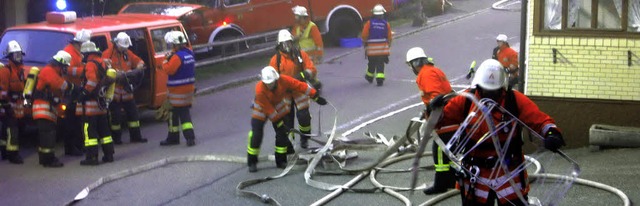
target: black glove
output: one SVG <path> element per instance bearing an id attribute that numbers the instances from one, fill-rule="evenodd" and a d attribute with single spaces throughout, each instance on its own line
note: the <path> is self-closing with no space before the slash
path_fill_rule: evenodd
<path id="1" fill-rule="evenodd" d="M 309 72 L 305 70 L 300 73 L 300 74 L 302 78 L 303 79 L 309 81 L 311 81 L 313 78 L 312 74 Z"/>
<path id="2" fill-rule="evenodd" d="M 554 128 L 550 128 L 548 132 L 545 135 L 544 143 L 544 147 L 549 150 L 555 152 L 557 152 L 559 148 L 566 145 L 563 138 L 561 133 L 556 129 Z"/>
<path id="3" fill-rule="evenodd" d="M 314 100 L 317 104 L 321 105 L 325 105 L 327 104 L 327 100 L 325 98 L 321 97 L 317 96 L 319 97 L 314 98 Z"/>
<path id="4" fill-rule="evenodd" d="M 428 110 L 432 110 L 436 108 L 444 107 L 447 103 L 447 100 L 445 99 L 445 95 L 443 95 L 441 94 L 432 99 L 429 103 L 429 105 Z"/>

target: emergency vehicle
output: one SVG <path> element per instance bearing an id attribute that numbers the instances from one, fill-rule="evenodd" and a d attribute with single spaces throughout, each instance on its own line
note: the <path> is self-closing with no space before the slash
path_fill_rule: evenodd
<path id="1" fill-rule="evenodd" d="M 211 43 L 217 40 L 234 38 L 287 28 L 294 25 L 294 18 L 292 7 L 297 5 L 307 7 L 312 21 L 316 23 L 321 33 L 328 35 L 329 39 L 336 40 L 343 38 L 354 38 L 358 36 L 364 21 L 372 15 L 371 10 L 376 4 L 382 4 L 388 12 L 394 9 L 394 0 L 257 0 L 192 0 L 187 2 L 193 2 L 197 4 L 149 2 L 145 3 L 133 3 L 126 5 L 120 10 L 118 14 L 152 14 L 168 16 L 172 16 L 181 21 L 184 26 L 193 45 Z"/>
<path id="2" fill-rule="evenodd" d="M 73 38 L 76 32 L 85 29 L 92 31 L 91 41 L 95 43 L 102 52 L 108 48 L 114 46 L 112 41 L 119 32 L 125 32 L 130 36 L 132 43 L 130 49 L 144 61 L 146 66 L 143 80 L 139 83 L 134 95 L 137 103 L 141 106 L 156 108 L 160 106 L 166 98 L 167 94 L 166 82 L 168 77 L 165 73 L 158 71 L 166 57 L 171 51 L 171 47 L 164 42 L 164 35 L 170 31 L 185 31 L 181 23 L 174 18 L 147 14 L 124 14 L 77 18 L 75 12 L 51 12 L 47 13 L 45 22 L 21 25 L 8 28 L 2 35 L 0 42 L 0 51 L 5 51 L 8 42 L 15 39 L 22 47 L 26 54 L 23 59 L 27 68 L 34 66 L 41 68 L 47 63 L 58 50 L 62 50 Z M 28 74 L 29 70 L 23 73 Z"/>

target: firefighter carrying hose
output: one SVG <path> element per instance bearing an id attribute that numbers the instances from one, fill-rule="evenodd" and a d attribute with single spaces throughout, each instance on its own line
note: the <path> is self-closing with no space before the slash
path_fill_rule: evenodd
<path id="1" fill-rule="evenodd" d="M 25 89 L 35 89 L 32 96 L 27 98 L 33 98 L 32 114 L 38 128 L 39 144 L 39 163 L 45 167 L 61 167 L 64 165 L 55 156 L 54 150 L 56 134 L 57 109 L 56 108 L 60 103 L 63 96 L 66 98 L 74 98 L 79 92 L 79 86 L 69 83 L 62 77 L 66 72 L 72 58 L 70 54 L 62 50 L 56 53 L 49 62 L 37 75 L 35 88 L 26 87 Z M 27 90 L 25 93 L 29 93 Z"/>
<path id="2" fill-rule="evenodd" d="M 472 82 L 475 88 L 467 91 L 475 95 L 477 99 L 488 98 L 495 101 L 528 126 L 544 137 L 544 147 L 551 151 L 556 151 L 565 144 L 560 131 L 556 126 L 552 118 L 538 109 L 534 102 L 518 91 L 508 89 L 506 73 L 501 64 L 493 59 L 487 59 L 480 65 Z M 476 171 L 479 178 L 485 178 L 489 180 L 481 182 L 501 182 L 499 179 L 510 178 L 519 186 L 518 190 L 508 183 L 501 186 L 495 191 L 488 186 L 477 181 L 473 183 L 468 176 L 461 181 L 463 185 L 460 185 L 463 205 L 494 205 L 496 198 L 499 205 L 529 205 L 518 197 L 520 193 L 526 201 L 529 188 L 526 178 L 526 171 L 508 178 L 503 170 L 494 168 L 498 157 L 492 141 L 484 141 L 466 157 L 462 161 L 464 167 Z M 475 105 L 463 96 L 456 96 L 447 102 L 441 94 L 430 101 L 431 108 L 444 107 L 441 119 L 436 128 L 446 125 L 459 124 L 463 122 L 469 112 L 474 110 Z M 513 170 L 525 161 L 522 149 L 523 142 L 520 133 L 516 131 L 512 140 L 517 141 L 510 143 L 506 153 L 504 162 L 508 163 L 509 170 Z M 473 144 L 481 139 L 489 131 L 484 119 L 475 118 L 470 124 L 482 123 L 470 138 Z M 500 112 L 493 112 L 493 116 L 495 126 L 510 119 Z M 504 130 L 497 133 L 501 145 L 508 141 L 510 131 Z"/>
<path id="3" fill-rule="evenodd" d="M 293 91 L 311 96 L 314 101 L 320 105 L 328 104 L 325 98 L 320 97 L 318 91 L 310 86 L 287 75 L 280 75 L 272 66 L 267 66 L 261 70 L 261 80 L 256 84 L 255 91 L 255 97 L 252 106 L 251 130 L 248 135 L 248 146 L 247 150 L 248 156 L 247 160 L 249 172 L 257 172 L 257 167 L 258 157 L 263 137 L 263 130 L 267 119 L 271 121 L 276 134 L 275 141 L 275 160 L 277 168 L 285 168 L 287 164 L 287 154 L 290 143 L 287 137 L 289 131 L 288 122 L 293 121 L 288 116 L 290 109 L 290 96 Z"/>
<path id="4" fill-rule="evenodd" d="M 374 76 L 376 80 L 377 86 L 382 86 L 385 79 L 384 66 L 389 62 L 390 48 L 392 40 L 391 25 L 383 18 L 386 11 L 382 5 L 378 4 L 372 10 L 373 15 L 370 20 L 365 23 L 362 32 L 362 39 L 365 43 L 366 57 L 368 60 L 368 64 L 365 78 L 369 83 L 373 83 Z"/>
<path id="5" fill-rule="evenodd" d="M 114 148 L 113 141 L 109 127 L 109 121 L 107 113 L 110 98 L 107 92 L 108 87 L 115 81 L 115 76 L 111 77 L 106 76 L 109 69 L 111 74 L 115 75 L 115 70 L 111 69 L 102 59 L 102 55 L 100 51 L 93 42 L 87 41 L 81 45 L 81 51 L 84 57 L 83 61 L 85 65 L 84 69 L 79 73 L 82 80 L 79 96 L 73 100 L 77 101 L 76 116 L 82 116 L 84 141 L 86 150 L 86 159 L 80 162 L 81 165 L 99 165 L 98 154 L 98 146 L 102 146 L 103 154 L 102 161 L 106 163 L 115 161 L 113 160 Z"/>
<path id="6" fill-rule="evenodd" d="M 445 74 L 438 68 L 434 66 L 433 58 L 427 57 L 422 48 L 415 47 L 408 50 L 406 57 L 407 64 L 411 67 L 413 72 L 417 75 L 416 82 L 421 94 L 422 100 L 427 107 L 432 99 L 437 96 L 449 93 L 453 91 Z M 447 189 L 455 187 L 455 176 L 454 172 L 450 167 L 450 161 L 442 151 L 438 145 L 434 143 L 432 149 L 433 158 L 435 169 L 435 176 L 433 186 L 426 188 L 423 192 L 428 195 L 445 192 Z M 458 125 L 452 125 L 436 131 L 436 132 L 443 141 L 448 141 L 458 128 Z M 425 115 L 429 113 L 430 109 L 428 107 L 423 114 Z"/>
<path id="7" fill-rule="evenodd" d="M 302 6 L 296 6 L 292 8 L 292 10 L 295 16 L 295 23 L 292 29 L 292 33 L 299 45 L 299 47 L 309 55 L 314 64 L 321 64 L 323 57 L 323 42 L 321 34 L 316 24 L 312 22 L 306 8 Z"/>
<path id="8" fill-rule="evenodd" d="M 23 160 L 19 153 L 19 143 L 18 124 L 24 115 L 24 108 L 23 104 L 24 100 L 21 93 L 23 92 L 25 80 L 23 73 L 24 69 L 23 62 L 23 56 L 25 54 L 17 41 L 13 40 L 8 42 L 7 48 L 5 52 L 5 58 L 9 59 L 9 64 L 4 66 L 4 69 L 1 62 L 0 65 L 0 102 L 3 112 L 2 116 L 0 116 L 0 120 L 2 121 L 2 134 L 0 134 L 0 150 L 2 153 L 2 159 L 8 159 L 9 162 L 15 164 L 22 164 Z"/>
<path id="9" fill-rule="evenodd" d="M 172 52 L 164 62 L 162 68 L 168 75 L 167 88 L 168 86 L 168 99 L 172 107 L 168 123 L 168 135 L 165 140 L 160 142 L 160 146 L 178 145 L 180 140 L 180 128 L 187 142 L 187 146 L 195 146 L 195 135 L 189 109 L 190 110 L 194 95 L 195 87 L 195 58 L 192 50 L 187 47 L 187 40 L 184 34 L 179 31 L 169 31 L 164 37 L 167 44 L 171 44 L 173 48 Z"/>
<path id="10" fill-rule="evenodd" d="M 78 156 L 83 156 L 84 144 L 82 133 L 82 124 L 81 117 L 75 114 L 76 104 L 74 101 L 67 101 L 66 108 L 64 115 L 65 119 L 62 119 L 62 135 L 64 139 L 65 151 L 65 155 Z M 78 31 L 75 36 L 63 50 L 71 55 L 71 60 L 69 68 L 69 74 L 64 77 L 68 82 L 79 86 L 82 81 L 79 76 L 80 70 L 84 69 L 84 64 L 82 63 L 83 57 L 80 50 L 82 43 L 89 41 L 92 33 L 90 30 L 81 29 L 83 30 Z"/>
<path id="11" fill-rule="evenodd" d="M 270 60 L 270 66 L 276 69 L 276 70 L 280 75 L 293 77 L 300 81 L 309 82 L 314 89 L 321 89 L 321 83 L 316 79 L 317 71 L 313 63 L 305 51 L 300 51 L 293 43 L 293 36 L 286 30 L 280 30 L 278 36 L 278 44 L 276 48 L 277 52 Z M 302 134 L 300 140 L 300 144 L 302 148 L 308 148 L 308 139 L 311 137 L 307 136 L 311 133 L 311 116 L 309 111 L 310 101 L 309 96 L 303 92 L 293 92 L 290 97 L 293 104 L 291 104 L 291 112 L 289 114 L 291 120 L 287 126 L 292 129 L 294 123 L 293 119 L 297 116 L 299 126 L 299 130 Z M 288 150 L 291 154 L 294 152 L 292 144 Z"/>
<path id="12" fill-rule="evenodd" d="M 114 97 L 114 101 L 110 104 L 111 132 L 115 144 L 122 144 L 121 135 L 122 111 L 126 112 L 126 119 L 128 124 L 129 136 L 131 142 L 140 143 L 148 142 L 146 138 L 142 138 L 138 111 L 133 92 L 137 81 L 142 81 L 145 65 L 143 60 L 128 49 L 132 45 L 130 37 L 125 32 L 119 32 L 113 41 L 114 47 L 109 48 L 102 53 L 102 57 L 109 60 L 112 67 L 122 74 L 120 78 L 118 79 Z"/>

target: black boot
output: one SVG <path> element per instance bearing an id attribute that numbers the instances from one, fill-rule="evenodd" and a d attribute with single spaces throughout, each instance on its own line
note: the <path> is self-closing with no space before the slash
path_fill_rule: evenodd
<path id="1" fill-rule="evenodd" d="M 275 153 L 275 159 L 276 165 L 277 167 L 282 169 L 286 168 L 287 164 L 287 158 L 286 154 Z"/>
<path id="2" fill-rule="evenodd" d="M 258 159 L 257 155 L 254 155 L 248 154 L 247 158 L 248 170 L 252 173 L 257 172 L 257 165 Z"/>
<path id="3" fill-rule="evenodd" d="M 383 86 L 384 79 L 378 78 L 376 78 L 377 86 Z"/>
<path id="4" fill-rule="evenodd" d="M 130 140 L 130 142 L 135 143 L 145 143 L 149 141 L 145 138 L 142 138 L 140 129 L 139 127 L 135 127 L 133 128 L 129 128 Z"/>
<path id="5" fill-rule="evenodd" d="M 166 139 L 160 142 L 161 147 L 162 146 L 166 146 L 177 145 L 180 143 L 179 138 L 179 133 L 177 132 L 173 132 L 169 133 Z"/>
<path id="6" fill-rule="evenodd" d="M 54 153 L 40 153 L 39 152 L 40 164 L 45 167 L 50 167 L 55 168 L 62 167 L 65 165 L 62 163 L 56 158 Z"/>
<path id="7" fill-rule="evenodd" d="M 7 151 L 5 147 L 5 145 L 2 145 L 0 149 L 0 152 L 1 160 L 5 160 L 9 158 L 8 157 Z"/>
<path id="8" fill-rule="evenodd" d="M 455 177 L 454 172 L 450 170 L 451 171 L 441 172 L 436 172 L 435 175 L 434 185 L 430 187 L 423 190 L 424 194 L 429 195 L 437 194 L 445 192 L 449 189 L 455 187 L 456 180 Z"/>
<path id="9" fill-rule="evenodd" d="M 121 136 L 122 136 L 122 130 L 118 129 L 119 130 L 112 130 L 111 133 L 112 131 L 112 136 L 113 144 L 119 145 L 123 144 Z"/>
<path id="10" fill-rule="evenodd" d="M 103 144 L 102 147 L 104 155 L 102 158 L 102 161 L 106 163 L 109 163 L 114 161 L 114 156 L 113 158 L 114 150 L 114 145 L 112 144 Z"/>
<path id="11" fill-rule="evenodd" d="M 301 148 L 306 149 L 308 148 L 308 142 L 310 137 L 306 135 L 301 135 L 301 139 L 300 144 Z"/>
<path id="12" fill-rule="evenodd" d="M 81 161 L 80 164 L 86 166 L 92 166 L 99 165 L 100 163 L 98 159 L 98 156 L 96 155 L 87 154 L 86 157 L 86 159 Z"/>
<path id="13" fill-rule="evenodd" d="M 371 84 L 373 81 L 373 77 L 366 75 L 365 76 L 365 80 L 366 78 L 367 82 Z"/>
<path id="14" fill-rule="evenodd" d="M 18 151 L 9 151 L 7 152 L 8 156 L 8 159 L 10 163 L 15 164 L 23 164 L 23 158 L 19 155 Z"/>
<path id="15" fill-rule="evenodd" d="M 193 129 L 186 129 L 188 130 L 183 130 L 183 134 L 186 140 L 186 145 L 190 147 L 195 145 L 195 134 Z"/>

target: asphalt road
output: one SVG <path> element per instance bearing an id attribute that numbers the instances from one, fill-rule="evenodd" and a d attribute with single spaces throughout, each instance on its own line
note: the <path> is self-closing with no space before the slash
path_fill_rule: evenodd
<path id="1" fill-rule="evenodd" d="M 258 200 L 237 195 L 234 187 L 241 181 L 275 175 L 281 172 L 272 161 L 260 161 L 258 173 L 248 173 L 244 163 L 240 163 L 246 156 L 247 133 L 249 129 L 250 107 L 255 85 L 251 83 L 199 96 L 191 110 L 198 143 L 194 148 L 183 145 L 164 148 L 157 144 L 166 137 L 166 123 L 152 121 L 150 115 L 145 115 L 142 132 L 151 141 L 146 144 L 126 144 L 116 147 L 115 162 L 94 167 L 80 167 L 78 157 L 61 157 L 66 167 L 58 169 L 43 168 L 37 164 L 37 156 L 31 147 L 22 152 L 26 163 L 20 167 L 0 161 L 0 205 L 60 205 L 69 202 L 85 187 L 101 178 L 170 158 L 199 155 L 235 157 L 234 161 L 201 161 L 170 164 L 109 182 L 91 192 L 79 205 L 262 205 Z M 411 34 L 395 40 L 387 70 L 387 80 L 382 88 L 369 84 L 363 79 L 366 62 L 361 49 L 329 48 L 326 57 L 341 56 L 330 63 L 318 65 L 319 77 L 325 85 L 324 96 L 337 108 L 312 106 L 314 133 L 320 123 L 323 135 L 329 133 L 336 117 L 336 135 L 340 136 L 363 123 L 391 112 L 420 102 L 414 80 L 415 76 L 404 63 L 405 51 L 414 46 L 423 47 L 455 84 L 464 85 L 469 83 L 458 78 L 465 74 L 471 60 L 481 61 L 490 57 L 497 33 L 507 33 L 513 46 L 517 45 L 520 13 L 487 9 L 494 0 L 453 1 L 455 7 L 442 16 L 431 18 L 429 25 L 419 31 L 412 32 L 415 28 L 408 27 L 394 28 L 395 34 Z M 582 173 L 580 177 L 617 187 L 636 202 L 640 196 L 637 177 L 640 166 L 640 149 L 620 149 L 591 152 L 586 148 L 566 150 L 581 165 Z M 297 166 L 285 177 L 247 188 L 261 194 L 267 194 L 284 205 L 308 205 L 331 193 L 305 185 L 303 174 L 304 166 Z M 360 138 L 365 130 L 390 136 L 403 134 L 409 119 L 420 111 L 420 107 L 412 107 L 407 110 L 364 126 L 345 137 Z M 575 184 L 568 192 L 563 205 L 620 205 L 621 201 L 605 191 Z M 327 205 L 402 205 L 400 201 L 378 190 L 374 193 L 347 192 L 330 201 Z M 198 83 L 198 87 L 203 89 L 255 76 L 261 68 L 249 68 Z M 385 173 L 377 176 L 381 184 L 408 187 L 410 175 L 406 173 Z M 314 180 L 342 185 L 352 179 L 355 175 L 315 175 Z M 274 154 L 273 130 L 266 126 L 261 155 Z M 359 156 L 348 165 L 364 164 L 372 161 L 381 153 L 377 152 L 358 151 Z M 433 197 L 417 193 L 400 192 L 415 204 L 419 204 Z M 420 182 L 431 184 L 433 171 L 425 171 L 420 174 Z M 373 188 L 368 177 L 356 184 L 355 188 Z M 438 205 L 459 205 L 458 197 L 446 199 Z M 401 161 L 388 167 L 392 168 L 408 168 L 409 161 Z M 423 164 L 431 164 L 428 157 Z"/>

